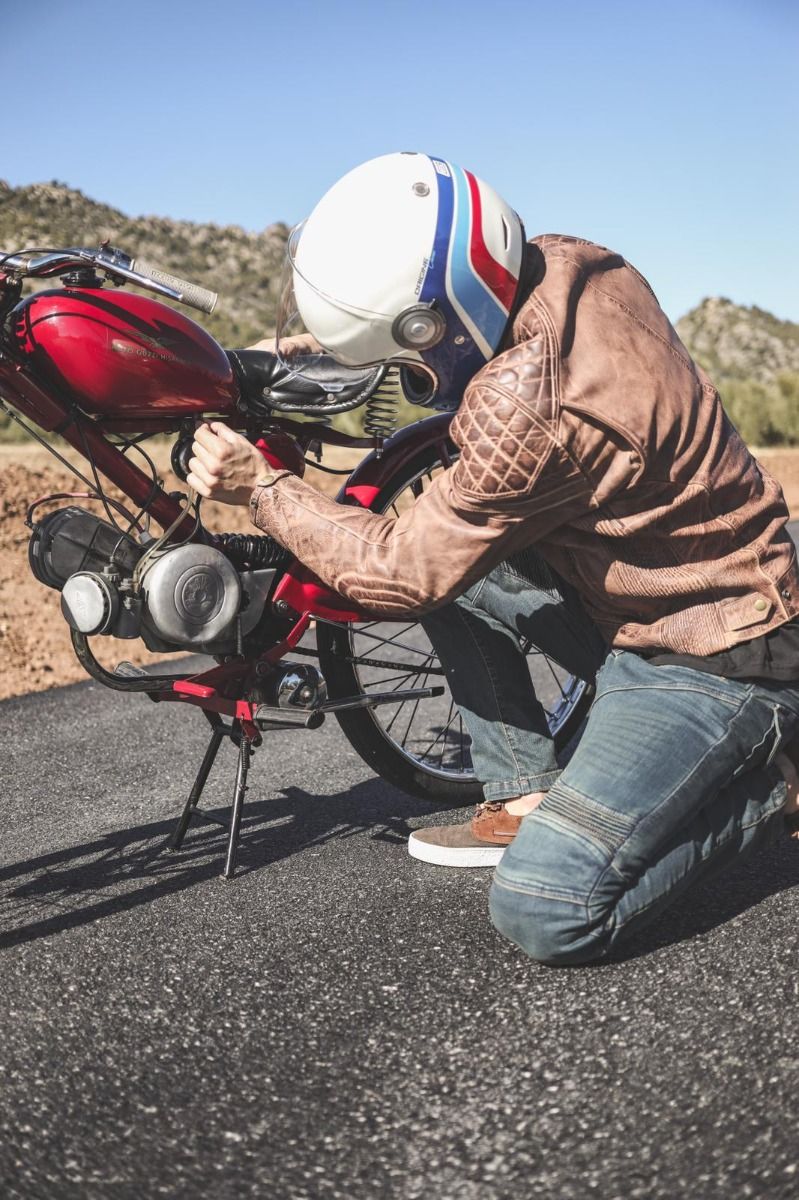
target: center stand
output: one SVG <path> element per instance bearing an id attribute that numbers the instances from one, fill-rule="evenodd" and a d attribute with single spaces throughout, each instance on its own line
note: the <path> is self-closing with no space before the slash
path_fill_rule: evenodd
<path id="1" fill-rule="evenodd" d="M 128 662 L 119 663 L 113 672 L 108 670 L 95 658 L 85 634 L 72 629 L 71 638 L 77 656 L 88 675 L 111 690 L 145 694 L 154 702 L 183 702 L 200 708 L 211 726 L 211 736 L 189 796 L 168 845 L 171 852 L 180 850 L 192 818 L 197 815 L 228 830 L 228 842 L 223 877 L 229 880 L 234 874 L 250 761 L 255 749 L 262 744 L 262 731 L 284 729 L 318 729 L 328 715 L 349 710 L 420 700 L 443 695 L 443 686 L 431 686 L 358 694 L 315 703 L 311 707 L 270 705 L 251 699 L 240 699 L 244 682 L 251 672 L 253 664 L 249 660 L 239 659 L 194 676 L 172 675 L 154 675 Z M 240 749 L 229 823 L 197 807 L 222 741 L 227 737 Z M 283 661 L 283 654 L 295 645 L 307 627 L 308 617 L 306 613 L 286 640 L 269 652 L 274 662 Z"/>
<path id="2" fill-rule="evenodd" d="M 247 790 L 247 779 L 251 758 L 254 752 L 252 740 L 242 728 L 242 723 L 237 717 L 231 724 L 227 724 L 216 714 L 205 712 L 206 716 L 212 727 L 212 733 L 197 775 L 179 820 L 168 844 L 168 849 L 173 852 L 180 849 L 192 818 L 198 816 L 229 829 L 228 843 L 223 877 L 229 879 L 234 875 L 245 794 Z M 220 746 L 226 736 L 240 749 L 229 822 L 224 821 L 197 807 Z"/>

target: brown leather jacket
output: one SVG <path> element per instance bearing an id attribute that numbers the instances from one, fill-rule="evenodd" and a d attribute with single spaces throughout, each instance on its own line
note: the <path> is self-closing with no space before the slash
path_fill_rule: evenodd
<path id="1" fill-rule="evenodd" d="M 417 616 L 447 602 L 513 552 L 531 544 L 579 592 L 588 611 L 613 647 L 706 655 L 764 633 L 799 613 L 799 587 L 794 548 L 785 528 L 788 515 L 780 486 L 756 463 L 728 419 L 710 379 L 692 361 L 643 277 L 615 252 L 575 238 L 547 235 L 530 242 L 526 267 L 534 272 L 505 349 L 473 378 L 450 429 L 461 457 L 398 519 L 334 503 L 297 478 L 285 477 L 261 491 L 254 520 L 341 594 L 376 613 Z"/>

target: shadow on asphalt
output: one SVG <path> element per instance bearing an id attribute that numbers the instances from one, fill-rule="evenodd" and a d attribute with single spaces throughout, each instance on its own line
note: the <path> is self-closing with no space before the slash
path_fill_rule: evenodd
<path id="1" fill-rule="evenodd" d="M 643 957 L 670 946 L 700 937 L 718 927 L 727 924 L 768 898 L 799 887 L 799 841 L 783 836 L 769 848 L 757 848 L 750 858 L 731 862 L 728 868 L 704 882 L 691 886 L 685 894 L 650 924 L 646 924 L 603 961 L 620 963 Z"/>
<path id="2" fill-rule="evenodd" d="M 228 832 L 199 818 L 194 819 L 181 849 L 172 853 L 167 845 L 178 817 L 114 831 L 87 842 L 0 868 L 0 909 L 5 927 L 0 935 L 0 949 L 22 944 L 148 904 L 163 896 L 221 878 Z M 275 796 L 245 804 L 236 874 L 226 886 L 275 862 L 336 839 L 367 833 L 371 840 L 389 842 L 402 849 L 411 830 L 409 819 L 442 811 L 441 806 L 414 799 L 373 778 L 334 795 L 315 794 L 290 786 Z M 387 790 L 394 800 L 393 815 L 386 815 Z M 227 817 L 227 810 L 208 809 L 216 818 Z"/>
<path id="3" fill-rule="evenodd" d="M 0 936 L 0 949 L 12 947 L 140 907 L 165 896 L 220 878 L 228 832 L 199 818 L 192 823 L 181 851 L 169 852 L 167 844 L 177 817 L 114 831 L 93 840 L 0 868 L 1 908 L 5 927 Z M 313 794 L 297 787 L 288 787 L 276 796 L 246 804 L 235 880 L 336 839 L 368 834 L 370 840 L 391 843 L 401 851 L 411 830 L 409 819 L 441 812 L 441 808 L 390 789 L 394 813 L 386 815 L 386 784 L 373 778 L 337 794 Z M 717 879 L 694 888 L 652 924 L 643 929 L 613 955 L 613 961 L 630 960 L 702 935 L 732 920 L 769 897 L 799 885 L 799 841 L 784 839 L 746 863 L 738 863 Z M 210 810 L 217 819 L 225 810 Z M 771 858 L 765 870 L 764 853 Z"/>

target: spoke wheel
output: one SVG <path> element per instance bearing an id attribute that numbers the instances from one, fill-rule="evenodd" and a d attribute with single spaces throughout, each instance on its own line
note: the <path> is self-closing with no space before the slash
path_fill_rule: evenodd
<path id="1" fill-rule="evenodd" d="M 444 671 L 420 623 L 413 621 L 379 621 L 342 625 L 319 622 L 316 632 L 320 667 L 326 680 L 330 699 L 440 686 L 444 695 L 391 702 L 372 708 L 340 712 L 336 717 L 350 744 L 375 773 L 405 791 L 425 799 L 463 805 L 478 802 L 483 794 L 472 767 L 469 736 L 448 688 Z M 578 729 L 590 702 L 590 687 L 569 674 L 532 646 L 527 657 L 537 696 L 544 706 L 556 745 L 563 746 Z M 440 449 L 430 446 L 384 487 L 372 508 L 399 516 L 424 491 L 443 468 Z"/>

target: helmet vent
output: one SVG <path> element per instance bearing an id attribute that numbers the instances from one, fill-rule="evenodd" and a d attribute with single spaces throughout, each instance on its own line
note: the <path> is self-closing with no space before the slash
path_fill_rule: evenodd
<path id="1" fill-rule="evenodd" d="M 510 230 L 507 221 L 503 215 L 501 219 L 503 230 L 504 247 L 507 252 L 510 244 Z"/>

